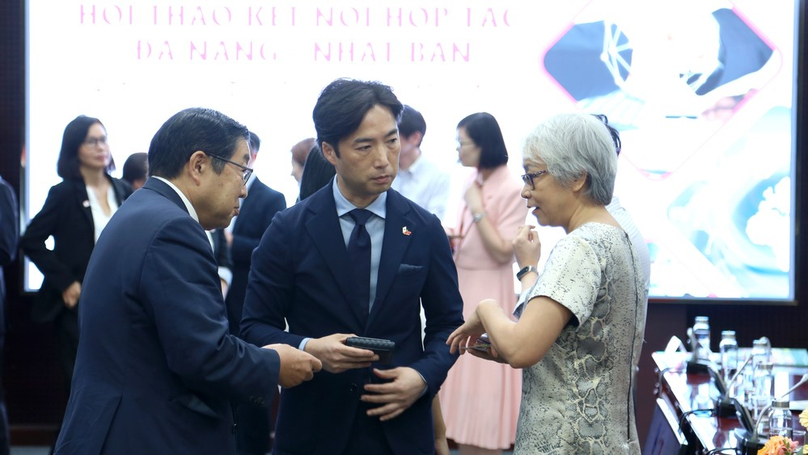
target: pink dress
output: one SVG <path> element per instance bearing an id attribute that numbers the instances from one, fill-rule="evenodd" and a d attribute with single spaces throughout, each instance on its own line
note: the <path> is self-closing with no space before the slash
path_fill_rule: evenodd
<path id="1" fill-rule="evenodd" d="M 457 443 L 490 449 L 507 449 L 514 443 L 521 395 L 521 370 L 516 370 L 507 365 L 476 358 L 470 355 L 463 355 L 449 372 L 440 392 L 440 399 L 448 437 Z M 482 299 L 491 298 L 499 302 L 508 314 L 512 314 L 517 298 L 514 287 L 513 261 L 503 264 L 498 263 L 487 252 L 470 212 L 463 201 L 460 212 L 457 232 L 464 236 L 456 243 L 455 260 L 458 273 L 460 293 L 464 301 L 464 317 L 468 318 Z M 520 194 L 522 187 L 518 179 L 504 165 L 496 169 L 482 186 L 482 195 L 487 219 L 496 226 L 499 233 L 504 239 L 511 239 L 516 235 L 517 227 L 526 223 L 527 208 Z M 474 172 L 468 185 L 478 176 Z"/>

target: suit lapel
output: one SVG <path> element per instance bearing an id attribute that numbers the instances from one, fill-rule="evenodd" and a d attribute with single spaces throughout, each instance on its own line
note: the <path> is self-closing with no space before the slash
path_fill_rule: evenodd
<path id="1" fill-rule="evenodd" d="M 307 231 L 336 282 L 349 306 L 363 328 L 367 320 L 366 307 L 359 302 L 359 297 L 353 284 L 355 280 L 352 267 L 348 260 L 347 251 L 338 217 L 336 215 L 336 207 L 331 189 L 331 185 L 327 185 L 324 189 L 310 196 L 311 202 L 307 208 L 314 213 L 305 223 Z"/>
<path id="2" fill-rule="evenodd" d="M 368 321 L 368 325 L 372 324 L 387 300 L 386 296 L 395 278 L 406 251 L 410 244 L 411 238 L 416 235 L 426 235 L 426 232 L 420 232 L 419 226 L 409 215 L 410 208 L 402 196 L 392 190 L 387 193 L 387 202 L 384 238 L 378 274 L 375 300 Z"/>
<path id="3" fill-rule="evenodd" d="M 91 228 L 90 232 L 94 232 L 94 224 L 92 216 L 92 212 L 86 187 L 83 180 L 73 180 L 73 191 L 75 198 L 75 203 L 81 208 L 81 212 Z"/>

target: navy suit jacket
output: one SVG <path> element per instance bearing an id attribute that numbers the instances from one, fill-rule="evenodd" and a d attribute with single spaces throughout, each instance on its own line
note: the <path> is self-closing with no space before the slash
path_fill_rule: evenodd
<path id="1" fill-rule="evenodd" d="M 253 256 L 242 322 L 242 338 L 255 344 L 284 343 L 297 347 L 305 337 L 320 337 L 336 333 L 354 333 L 361 336 L 391 339 L 396 343 L 392 367 L 409 366 L 419 372 L 428 383 L 428 391 L 401 415 L 382 424 L 389 444 L 398 454 L 432 454 L 434 450 L 431 402 L 456 359 L 445 342 L 449 334 L 462 323 L 462 301 L 458 290 L 457 277 L 447 238 L 438 218 L 392 190 L 387 193 L 386 220 L 375 302 L 369 315 L 363 315 L 337 214 L 331 184 L 306 199 L 276 215 Z M 274 449 L 276 454 L 340 454 L 346 446 L 365 382 L 378 381 L 369 368 L 351 370 L 338 374 L 319 371 L 312 380 L 294 388 L 282 390 Z M 422 347 L 420 313 L 421 300 L 427 317 L 426 334 Z M 289 332 L 283 331 L 288 320 Z"/>
<path id="2" fill-rule="evenodd" d="M 277 353 L 250 345 L 229 333 L 217 270 L 210 244 L 203 229 L 187 212 L 179 195 L 163 182 L 151 177 L 142 189 L 135 192 L 110 220 L 96 245 L 86 273 L 79 312 L 80 340 L 70 398 L 55 454 L 235 454 L 231 400 L 248 400 L 258 404 L 271 402 L 277 387 L 279 360 Z"/>
<path id="3" fill-rule="evenodd" d="M 231 333 L 238 335 L 244 299 L 246 291 L 253 250 L 257 247 L 262 236 L 270 224 L 275 214 L 286 208 L 286 202 L 283 195 L 262 183 L 256 178 L 251 185 L 247 196 L 242 203 L 232 231 L 233 239 L 231 252 L 233 279 L 226 298 L 226 302 L 230 324 Z"/>

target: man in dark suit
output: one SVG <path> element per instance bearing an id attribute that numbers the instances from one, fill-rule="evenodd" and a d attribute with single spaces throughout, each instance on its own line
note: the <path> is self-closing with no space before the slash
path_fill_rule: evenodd
<path id="1" fill-rule="evenodd" d="M 238 199 L 248 196 L 244 184 L 252 171 L 249 166 L 248 132 L 245 127 L 216 111 L 198 108 L 183 110 L 166 121 L 152 140 L 149 152 L 150 179 L 114 215 L 98 240 L 87 270 L 79 308 L 80 340 L 71 394 L 55 454 L 235 454 L 231 400 L 271 403 L 278 383 L 288 388 L 312 377 L 322 364 L 307 353 L 279 344 L 258 349 L 229 334 L 222 294 L 211 245 L 203 230 L 226 227 L 238 209 Z"/>
<path id="2" fill-rule="evenodd" d="M 371 455 L 434 454 L 431 402 L 456 359 L 444 344 L 449 334 L 462 322 L 462 304 L 448 241 L 438 218 L 389 188 L 397 172 L 400 147 L 396 121 L 403 107 L 387 85 L 341 78 L 323 89 L 312 114 L 323 155 L 336 167 L 336 177 L 329 185 L 294 206 L 276 215 L 254 254 L 242 320 L 242 337 L 255 344 L 284 343 L 303 349 L 321 360 L 325 371 L 300 387 L 282 390 L 274 449 L 274 454 Z M 345 340 L 353 335 L 394 340 L 395 348 L 391 365 L 378 363 L 379 357 L 369 350 L 346 346 Z M 426 315 L 426 335 L 422 346 L 419 303 L 422 299 Z"/>
<path id="3" fill-rule="evenodd" d="M 4 340 L 6 326 L 4 309 L 6 292 L 3 269 L 14 261 L 17 253 L 19 232 L 18 213 L 17 203 L 13 188 L 0 176 L 0 455 L 8 455 L 10 450 L 8 421 L 4 399 L 4 392 L 2 388 Z"/>
<path id="4" fill-rule="evenodd" d="M 231 334 L 238 336 L 252 253 L 277 212 L 286 208 L 286 202 L 283 195 L 263 183 L 253 174 L 247 182 L 247 186 L 250 197 L 242 200 L 239 213 L 231 223 L 232 232 L 228 229 L 224 231 L 229 245 L 232 264 L 232 283 L 226 297 L 226 304 Z M 245 403 L 236 406 L 237 429 L 236 433 L 237 447 L 239 455 L 262 455 L 269 451 L 271 410 Z M 255 161 L 260 147 L 260 138 L 252 131 L 249 142 L 252 165 Z"/>
<path id="5" fill-rule="evenodd" d="M 275 214 L 287 207 L 284 195 L 261 182 L 253 173 L 247 184 L 249 198 L 242 199 L 239 213 L 231 224 L 232 230 L 226 228 L 225 233 L 230 249 L 233 274 L 232 283 L 226 301 L 231 330 L 234 335 L 238 335 L 253 250 L 258 246 L 262 236 L 270 224 Z M 255 133 L 251 131 L 250 142 L 251 164 L 255 162 L 260 146 L 260 139 Z"/>

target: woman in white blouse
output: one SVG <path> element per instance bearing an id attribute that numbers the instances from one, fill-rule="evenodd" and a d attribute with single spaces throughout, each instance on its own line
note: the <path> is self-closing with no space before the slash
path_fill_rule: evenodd
<path id="1" fill-rule="evenodd" d="M 80 115 L 65 127 L 56 171 L 63 181 L 51 188 L 42 209 L 30 222 L 19 245 L 45 277 L 33 304 L 32 317 L 36 322 L 53 322 L 55 326 L 59 360 L 66 377 L 68 387 L 71 380 L 78 342 L 77 306 L 81 293 L 81 285 L 94 245 L 110 218 L 132 191 L 128 183 L 111 177 L 109 173 L 114 168 L 105 128 L 99 119 Z M 53 236 L 53 248 L 49 249 L 44 242 Z"/>

